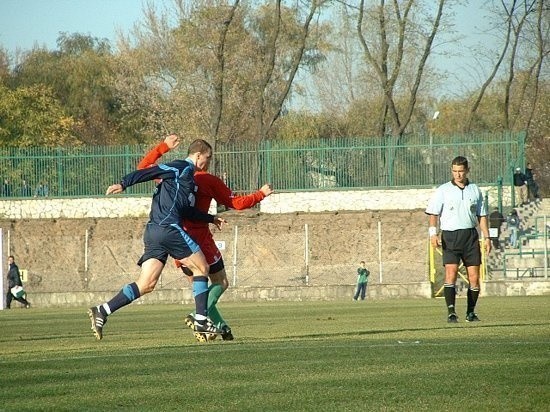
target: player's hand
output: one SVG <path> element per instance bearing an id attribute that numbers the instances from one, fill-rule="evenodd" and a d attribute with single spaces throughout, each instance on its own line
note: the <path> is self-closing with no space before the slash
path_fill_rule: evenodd
<path id="1" fill-rule="evenodd" d="M 438 248 L 441 244 L 439 237 L 436 235 L 434 235 L 430 237 L 430 241 L 433 248 Z"/>
<path id="2" fill-rule="evenodd" d="M 264 184 L 260 189 L 260 190 L 263 194 L 266 197 L 273 193 L 274 191 L 271 184 Z"/>
<path id="3" fill-rule="evenodd" d="M 165 144 L 166 143 L 170 150 L 172 150 L 177 147 L 180 143 L 180 141 L 179 136 L 178 136 L 175 134 L 169 134 L 164 140 Z"/>
<path id="4" fill-rule="evenodd" d="M 485 238 L 484 241 L 484 245 L 486 254 L 488 255 L 492 249 L 492 243 L 490 238 Z"/>
<path id="5" fill-rule="evenodd" d="M 107 188 L 106 195 L 122 193 L 123 191 L 122 185 L 120 184 L 116 184 L 112 185 Z"/>
<path id="6" fill-rule="evenodd" d="M 220 230 L 222 230 L 224 224 L 225 224 L 228 222 L 224 219 L 216 216 L 215 218 L 214 216 L 214 220 L 213 224 Z"/>

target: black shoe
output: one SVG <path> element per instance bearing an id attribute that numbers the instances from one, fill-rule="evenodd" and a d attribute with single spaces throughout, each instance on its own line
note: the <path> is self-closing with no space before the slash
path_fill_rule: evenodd
<path id="1" fill-rule="evenodd" d="M 195 320 L 194 316 L 192 314 L 188 314 L 185 318 L 184 321 L 187 327 L 194 330 L 194 326 Z"/>
<path id="2" fill-rule="evenodd" d="M 200 321 L 196 319 L 195 318 L 194 325 L 194 331 L 197 332 L 202 333 L 221 334 L 222 330 L 214 325 L 214 324 L 207 319 Z"/>
<path id="3" fill-rule="evenodd" d="M 91 328 L 97 340 L 102 340 L 102 330 L 107 321 L 107 317 L 102 315 L 97 307 L 93 307 L 88 310 L 88 315 L 91 321 Z"/>
<path id="4" fill-rule="evenodd" d="M 476 313 L 472 312 L 466 314 L 466 322 L 479 322 L 480 320 L 477 315 Z"/>
<path id="5" fill-rule="evenodd" d="M 448 315 L 448 319 L 447 322 L 450 323 L 458 323 L 458 318 L 456 314 L 457 313 L 452 313 Z"/>
<path id="6" fill-rule="evenodd" d="M 228 325 L 225 325 L 221 328 L 222 330 L 221 334 L 222 340 L 226 341 L 234 340 L 234 337 L 230 328 Z"/>
<path id="7" fill-rule="evenodd" d="M 200 321 L 195 318 L 193 326 L 195 339 L 199 342 L 204 343 L 215 340 L 218 334 L 222 333 L 221 329 L 216 327 L 210 320 L 211 319 L 207 319 Z"/>

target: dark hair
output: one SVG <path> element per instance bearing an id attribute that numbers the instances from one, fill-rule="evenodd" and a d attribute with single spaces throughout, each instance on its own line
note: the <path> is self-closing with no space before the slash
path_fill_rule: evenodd
<path id="1" fill-rule="evenodd" d="M 212 146 L 206 141 L 202 139 L 195 139 L 190 145 L 188 149 L 188 155 L 199 152 L 200 153 L 211 153 L 212 151 Z"/>
<path id="2" fill-rule="evenodd" d="M 14 256 L 13 255 L 9 255 L 8 258 L 9 260 L 10 258 L 14 260 Z"/>
<path id="3" fill-rule="evenodd" d="M 362 264 L 363 264 L 366 262 L 364 261 L 359 262 Z"/>
<path id="4" fill-rule="evenodd" d="M 452 165 L 460 166 L 464 166 L 466 168 L 464 169 L 469 169 L 468 162 L 467 158 L 466 158 L 462 156 L 456 156 L 452 161 Z"/>

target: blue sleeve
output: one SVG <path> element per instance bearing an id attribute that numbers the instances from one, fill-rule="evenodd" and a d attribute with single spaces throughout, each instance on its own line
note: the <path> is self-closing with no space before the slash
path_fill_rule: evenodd
<path id="1" fill-rule="evenodd" d="M 148 168 L 137 170 L 128 174 L 122 178 L 120 183 L 124 189 L 125 189 L 136 184 L 157 179 L 165 180 L 172 179 L 176 179 L 188 168 L 192 167 L 189 163 L 182 161 L 176 161 L 168 163 L 156 165 Z"/>

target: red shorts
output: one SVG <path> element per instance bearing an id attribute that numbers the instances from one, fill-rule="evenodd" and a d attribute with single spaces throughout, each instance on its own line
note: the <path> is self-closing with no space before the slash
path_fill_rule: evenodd
<path id="1" fill-rule="evenodd" d="M 222 257 L 221 253 L 218 248 L 208 227 L 204 228 L 196 228 L 184 229 L 189 235 L 199 246 L 206 258 L 207 263 L 210 265 L 217 263 Z M 177 267 L 183 266 L 179 261 L 175 261 Z"/>

